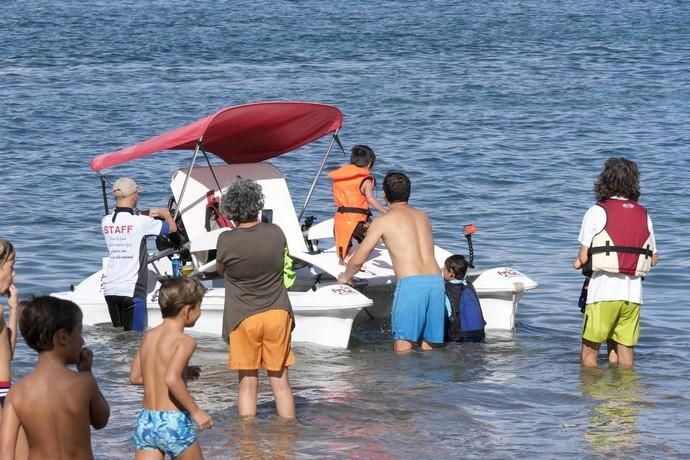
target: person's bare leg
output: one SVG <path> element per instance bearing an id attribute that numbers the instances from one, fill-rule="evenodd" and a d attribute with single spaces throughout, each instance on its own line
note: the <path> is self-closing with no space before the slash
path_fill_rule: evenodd
<path id="1" fill-rule="evenodd" d="M 198 441 L 195 441 L 194 443 L 182 452 L 182 453 L 175 457 L 174 456 L 175 460 L 203 460 L 203 457 L 200 445 Z"/>
<path id="2" fill-rule="evenodd" d="M 597 359 L 599 351 L 600 344 L 586 340 L 587 339 L 582 339 L 582 343 L 581 354 L 580 358 L 582 366 L 587 367 L 597 367 Z"/>
<path id="3" fill-rule="evenodd" d="M 277 416 L 284 418 L 291 419 L 295 418 L 296 414 L 294 398 L 290 387 L 288 373 L 288 368 L 284 367 L 281 371 L 267 371 L 270 383 L 275 400 Z"/>
<path id="4" fill-rule="evenodd" d="M 28 453 L 29 455 L 28 441 L 24 429 L 20 425 L 20 429 L 18 435 L 17 443 L 15 451 L 15 460 L 26 460 L 29 458 Z"/>
<path id="5" fill-rule="evenodd" d="M 617 366 L 620 368 L 632 368 L 634 363 L 634 351 L 633 347 L 626 346 L 616 342 L 616 348 L 618 357 L 617 362 Z"/>
<path id="6" fill-rule="evenodd" d="M 607 353 L 609 364 L 612 366 L 617 366 L 619 360 L 617 347 L 617 343 L 611 339 L 607 339 Z"/>
<path id="7" fill-rule="evenodd" d="M 140 450 L 136 449 L 135 452 L 135 460 L 163 460 L 165 456 L 163 453 L 157 450 Z"/>
<path id="8" fill-rule="evenodd" d="M 426 351 L 430 351 L 434 349 L 429 343 L 424 340 L 421 341 L 421 346 L 422 350 Z"/>
<path id="9" fill-rule="evenodd" d="M 238 402 L 238 411 L 240 417 L 256 415 L 256 405 L 258 389 L 258 370 L 238 370 L 239 381 Z"/>
<path id="10" fill-rule="evenodd" d="M 413 350 L 413 343 L 409 341 L 405 340 L 395 340 L 394 345 L 394 351 L 398 353 L 405 353 L 409 352 Z"/>

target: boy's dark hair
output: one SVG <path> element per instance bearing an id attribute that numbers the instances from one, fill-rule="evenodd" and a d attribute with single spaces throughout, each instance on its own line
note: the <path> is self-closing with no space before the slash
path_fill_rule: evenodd
<path id="1" fill-rule="evenodd" d="M 369 146 L 361 144 L 353 146 L 351 150 L 350 163 L 357 166 L 362 167 L 368 167 L 373 168 L 374 164 L 376 160 L 376 156 L 373 150 Z"/>
<path id="2" fill-rule="evenodd" d="M 451 255 L 445 260 L 444 265 L 446 269 L 450 272 L 454 274 L 455 279 L 461 280 L 465 277 L 468 267 L 468 263 L 463 255 Z"/>
<path id="3" fill-rule="evenodd" d="M 195 278 L 173 278 L 162 283 L 159 292 L 159 298 L 158 300 L 163 318 L 174 317 L 178 315 L 182 308 L 188 305 L 196 306 L 201 303 L 206 291 L 201 282 Z"/>
<path id="4" fill-rule="evenodd" d="M 81 310 L 74 302 L 50 296 L 39 296 L 22 303 L 19 325 L 21 333 L 27 345 L 38 352 L 48 351 L 54 349 L 53 337 L 58 330 L 64 329 L 70 334 L 83 318 Z"/>
<path id="5" fill-rule="evenodd" d="M 612 157 L 607 160 L 602 171 L 594 183 L 593 190 L 598 202 L 606 200 L 614 196 L 620 196 L 632 200 L 637 201 L 640 195 L 640 187 L 639 183 L 640 175 L 638 166 L 635 162 L 622 157 Z"/>
<path id="6" fill-rule="evenodd" d="M 389 172 L 385 177 L 383 183 L 383 189 L 386 200 L 390 203 L 405 202 L 409 201 L 409 198 L 411 190 L 411 183 L 408 177 L 403 172 Z"/>

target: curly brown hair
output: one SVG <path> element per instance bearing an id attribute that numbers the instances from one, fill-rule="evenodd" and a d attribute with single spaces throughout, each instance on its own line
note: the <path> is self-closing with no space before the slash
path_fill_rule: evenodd
<path id="1" fill-rule="evenodd" d="M 638 201 L 640 194 L 640 184 L 639 186 L 640 175 L 639 168 L 635 162 L 622 157 L 611 157 L 605 162 L 604 167 L 594 183 L 593 190 L 597 201 L 600 202 L 608 199 L 614 196 L 620 196 L 631 200 Z"/>
<path id="2" fill-rule="evenodd" d="M 263 208 L 264 204 L 264 197 L 261 185 L 249 179 L 237 178 L 229 187 L 221 199 L 221 204 L 220 209 L 224 216 L 232 220 L 238 225 L 242 223 L 257 221 L 259 213 Z"/>

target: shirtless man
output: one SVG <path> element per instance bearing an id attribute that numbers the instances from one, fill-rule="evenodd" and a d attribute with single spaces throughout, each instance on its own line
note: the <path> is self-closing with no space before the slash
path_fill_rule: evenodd
<path id="1" fill-rule="evenodd" d="M 395 341 L 394 350 L 398 352 L 407 352 L 413 349 L 415 343 L 421 341 L 422 350 L 432 350 L 431 343 L 439 344 L 444 342 L 445 299 L 444 284 L 437 261 L 434 256 L 434 247 L 431 224 L 426 213 L 413 207 L 408 204 L 411 187 L 409 178 L 403 173 L 394 172 L 387 174 L 383 182 L 384 197 L 389 205 L 387 213 L 375 219 L 370 225 L 366 236 L 349 261 L 345 271 L 337 280 L 342 283 L 351 284 L 353 276 L 358 272 L 380 239 L 384 242 L 390 254 L 396 276 L 398 280 L 391 315 L 391 322 Z"/>
<path id="2" fill-rule="evenodd" d="M 106 426 L 110 413 L 109 405 L 103 396 L 91 371 L 93 355 L 89 349 L 83 348 L 82 327 L 82 311 L 73 302 L 48 296 L 34 298 L 22 305 L 19 324 L 21 332 L 27 345 L 38 352 L 38 360 L 35 369 L 27 376 L 12 387 L 5 401 L 2 425 L 0 429 L 0 458 L 7 460 L 15 459 L 15 448 L 20 427 L 24 429 L 28 439 L 30 459 L 62 459 L 67 460 L 94 459 L 90 439 L 90 426 L 98 430 Z M 76 364 L 76 372 L 66 366 Z"/>
<path id="3" fill-rule="evenodd" d="M 191 278 L 177 278 L 163 283 L 159 291 L 159 302 L 163 322 L 145 334 L 131 367 L 130 383 L 144 385 L 143 409 L 137 419 L 134 436 L 136 452 L 135 459 L 163 459 L 166 455 L 176 459 L 202 459 L 202 454 L 194 424 L 203 430 L 212 427 L 212 419 L 206 412 L 200 409 L 188 390 L 186 380 L 199 378 L 200 368 L 187 365 L 196 347 L 196 339 L 184 334 L 184 328 L 193 326 L 201 315 L 201 304 L 205 290 L 198 280 Z"/>

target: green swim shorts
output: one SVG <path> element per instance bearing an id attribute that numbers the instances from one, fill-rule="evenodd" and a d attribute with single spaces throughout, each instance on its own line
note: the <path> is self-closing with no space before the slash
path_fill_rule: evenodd
<path id="1" fill-rule="evenodd" d="M 582 338 L 595 343 L 602 343 L 610 339 L 625 346 L 632 347 L 636 345 L 639 339 L 640 321 L 640 304 L 619 300 L 614 301 L 604 301 L 587 304 L 585 309 Z"/>

